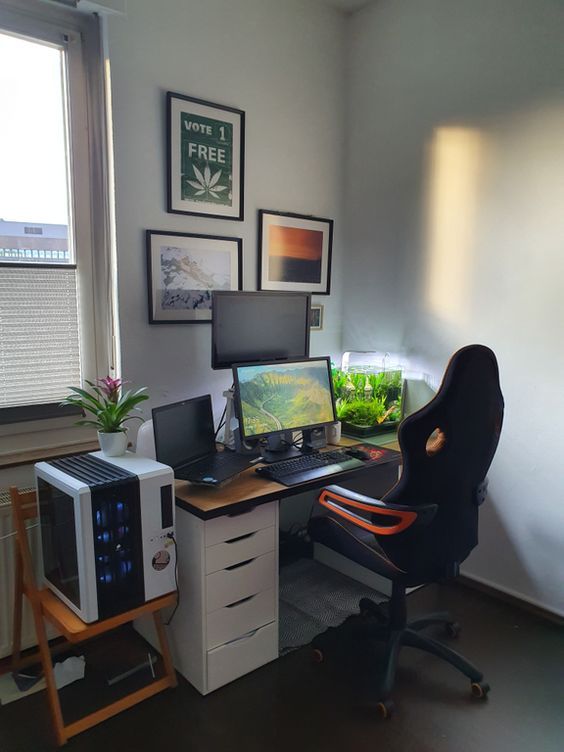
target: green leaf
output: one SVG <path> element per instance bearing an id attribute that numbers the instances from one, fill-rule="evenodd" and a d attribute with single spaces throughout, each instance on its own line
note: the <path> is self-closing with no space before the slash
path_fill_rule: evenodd
<path id="1" fill-rule="evenodd" d="M 141 388 L 118 393 L 116 400 L 108 399 L 106 394 L 102 391 L 98 385 L 88 380 L 84 381 L 91 388 L 91 392 L 79 387 L 69 387 L 71 394 L 63 400 L 60 404 L 76 406 L 94 415 L 95 420 L 82 420 L 77 423 L 81 425 L 91 425 L 103 432 L 113 433 L 126 430 L 123 425 L 125 421 L 134 419 L 143 420 L 141 416 L 130 414 L 134 412 L 141 412 L 136 406 L 143 401 L 149 399 L 146 388 Z"/>
<path id="2" fill-rule="evenodd" d="M 83 420 L 76 421 L 76 425 L 89 426 L 93 426 L 100 430 L 101 430 L 100 426 L 102 425 L 97 421 L 87 420 L 85 419 Z"/>

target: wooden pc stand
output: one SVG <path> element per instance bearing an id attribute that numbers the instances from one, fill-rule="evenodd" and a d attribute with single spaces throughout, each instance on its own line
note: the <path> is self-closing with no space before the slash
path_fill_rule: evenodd
<path id="1" fill-rule="evenodd" d="M 45 678 L 48 702 L 57 745 L 62 746 L 71 737 L 101 722 L 167 688 L 176 686 L 177 680 L 160 611 L 176 602 L 177 594 L 173 592 L 110 618 L 89 624 L 84 622 L 48 589 L 39 589 L 36 583 L 25 523 L 38 517 L 37 500 L 35 491 L 20 493 L 16 487 L 11 487 L 10 491 L 16 535 L 12 669 L 15 673 L 22 664 L 20 656 L 21 648 L 22 609 L 23 594 L 28 597 L 31 607 L 40 650 L 30 658 L 36 659 L 39 654 Z M 48 619 L 69 643 L 79 643 L 116 628 L 152 612 L 164 665 L 164 676 L 155 680 L 148 685 L 70 724 L 65 725 L 56 686 L 44 619 Z M 32 660 L 28 657 L 24 663 L 29 664 Z"/>

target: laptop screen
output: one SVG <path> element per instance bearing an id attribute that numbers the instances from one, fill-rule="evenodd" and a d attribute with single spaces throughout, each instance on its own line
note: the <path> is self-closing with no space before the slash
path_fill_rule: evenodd
<path id="1" fill-rule="evenodd" d="M 152 414 L 155 442 L 156 457 L 158 461 L 170 466 L 175 469 L 209 454 L 215 451 L 215 441 L 211 395 L 200 397 L 153 409 Z"/>

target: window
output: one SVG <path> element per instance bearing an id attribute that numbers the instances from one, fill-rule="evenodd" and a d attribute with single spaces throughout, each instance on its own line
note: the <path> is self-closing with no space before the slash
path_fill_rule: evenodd
<path id="1" fill-rule="evenodd" d="M 68 387 L 111 371 L 113 334 L 113 280 L 111 271 L 104 162 L 103 80 L 96 19 L 57 9 L 24 16 L 0 3 L 0 87 L 3 113 L 0 123 L 0 307 L 0 424 L 59 417 L 69 411 L 60 409 L 59 402 L 68 392 Z M 25 0 L 25 5 L 35 10 L 34 0 Z"/>

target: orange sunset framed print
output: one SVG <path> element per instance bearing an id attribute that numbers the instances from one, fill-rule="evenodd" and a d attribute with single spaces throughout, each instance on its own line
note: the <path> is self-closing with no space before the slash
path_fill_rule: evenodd
<path id="1" fill-rule="evenodd" d="M 329 294 L 333 227 L 333 220 L 303 215 L 263 210 L 259 210 L 259 245 L 258 290 L 265 290 L 309 292 L 317 295 Z"/>

